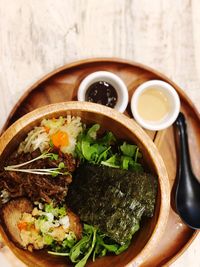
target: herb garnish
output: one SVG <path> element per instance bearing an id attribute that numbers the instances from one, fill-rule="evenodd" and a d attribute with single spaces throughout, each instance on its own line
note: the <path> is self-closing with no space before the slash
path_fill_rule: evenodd
<path id="1" fill-rule="evenodd" d="M 37 157 L 23 163 L 15 165 L 11 165 L 3 168 L 7 171 L 22 172 L 34 174 L 45 175 L 50 175 L 54 177 L 58 175 L 65 175 L 70 174 L 67 170 L 66 172 L 66 168 L 63 162 L 59 163 L 58 167 L 54 168 L 38 169 L 28 169 L 20 168 L 34 162 L 35 161 L 42 159 L 50 158 L 52 160 L 58 160 L 58 154 L 52 153 L 50 153 L 47 151 Z"/>

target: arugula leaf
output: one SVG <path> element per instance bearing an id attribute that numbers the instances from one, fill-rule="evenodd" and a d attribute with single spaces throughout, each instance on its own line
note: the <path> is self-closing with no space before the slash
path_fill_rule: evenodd
<path id="1" fill-rule="evenodd" d="M 100 159 L 106 159 L 108 155 L 109 148 L 108 144 L 110 144 L 114 139 L 114 135 L 111 133 L 106 133 L 101 139 L 97 139 L 97 132 L 100 128 L 100 125 L 96 124 L 95 124 L 88 130 L 86 130 L 78 136 L 78 138 L 75 150 L 77 155 L 81 161 L 87 160 L 88 161 L 92 163 L 100 163 Z"/>
<path id="2" fill-rule="evenodd" d="M 110 157 L 110 158 L 105 161 L 101 161 L 101 164 L 109 167 L 116 168 L 120 168 L 120 166 L 118 162 L 117 154 L 114 155 Z"/>
<path id="3" fill-rule="evenodd" d="M 143 170 L 143 168 L 141 164 L 134 161 L 130 161 L 129 164 L 129 169 L 137 172 L 142 172 Z"/>
<path id="4" fill-rule="evenodd" d="M 73 237 L 68 239 L 67 238 L 63 241 L 61 245 L 57 245 L 51 246 L 54 251 L 48 251 L 49 254 L 61 256 L 68 256 L 73 263 L 75 263 L 75 267 L 84 267 L 86 264 L 89 257 L 93 252 L 93 261 L 95 261 L 96 256 L 100 257 L 104 256 L 109 252 L 118 255 L 128 248 L 130 241 L 126 242 L 124 245 L 120 245 L 104 234 L 100 232 L 97 228 L 91 225 L 84 224 L 83 229 L 83 234 L 82 239 L 77 242 Z M 48 204 L 45 208 L 51 208 Z"/>
<path id="5" fill-rule="evenodd" d="M 77 267 L 84 267 L 87 262 L 87 261 L 91 254 L 94 248 L 96 241 L 96 236 L 97 230 L 98 229 L 94 228 L 93 233 L 93 237 L 91 246 L 88 251 L 86 255 L 85 253 L 85 256 L 74 266 Z"/>
<path id="6" fill-rule="evenodd" d="M 79 135 L 77 139 L 77 142 L 75 148 L 75 153 L 77 157 L 78 157 L 80 161 L 84 161 L 85 158 L 84 157 L 82 151 L 82 145 L 83 133 L 79 134 Z"/>
<path id="7" fill-rule="evenodd" d="M 97 230 L 95 227 L 85 224 L 84 225 L 84 234 L 82 238 L 76 245 L 71 248 L 69 258 L 70 256 L 70 260 L 74 263 L 78 262 L 77 263 L 75 266 L 76 267 L 81 267 L 85 266 L 86 263 L 94 248 L 96 241 L 96 236 Z"/>
<path id="8" fill-rule="evenodd" d="M 119 244 L 116 243 L 112 244 L 106 244 L 102 237 L 99 235 L 97 235 L 97 243 L 107 249 L 107 251 L 112 252 L 116 253 L 115 252 L 119 249 Z"/>
<path id="9" fill-rule="evenodd" d="M 125 141 L 120 147 L 121 152 L 122 150 L 123 155 L 131 157 L 133 157 L 136 151 L 137 147 L 136 145 L 127 144 Z"/>
<path id="10" fill-rule="evenodd" d="M 97 136 L 97 132 L 100 128 L 100 125 L 99 124 L 95 124 L 88 130 L 87 135 L 88 140 L 90 138 L 95 140 Z"/>
<path id="11" fill-rule="evenodd" d="M 117 141 L 116 138 L 112 132 L 106 132 L 102 138 L 97 139 L 98 144 L 102 144 L 106 146 L 110 146 L 111 144 L 116 142 Z"/>
<path id="12" fill-rule="evenodd" d="M 83 228 L 84 234 L 89 235 L 87 234 L 91 235 L 94 231 L 94 227 L 93 226 L 88 224 L 84 224 L 84 230 Z"/>
<path id="13" fill-rule="evenodd" d="M 131 160 L 132 162 L 132 158 L 131 158 L 127 156 L 122 156 L 121 159 L 122 169 L 128 170 L 129 168 L 129 164 Z"/>
<path id="14" fill-rule="evenodd" d="M 125 251 L 130 245 L 131 241 L 130 240 L 128 241 L 123 245 L 120 246 L 116 252 L 115 250 L 115 254 L 118 255 Z"/>
<path id="15" fill-rule="evenodd" d="M 82 140 L 82 146 L 81 144 L 82 153 L 84 157 L 86 160 L 90 161 L 92 160 L 92 156 L 96 153 L 97 153 L 97 147 L 93 146 L 91 146 L 89 142 L 86 140 Z"/>
<path id="16" fill-rule="evenodd" d="M 110 146 L 105 150 L 98 156 L 97 163 L 98 164 L 102 163 L 103 160 L 104 162 L 107 158 L 109 154 L 109 150 L 111 149 L 111 146 Z"/>
<path id="17" fill-rule="evenodd" d="M 80 261 L 80 257 L 83 253 L 85 249 L 86 250 L 87 247 L 90 242 L 91 235 L 89 236 L 83 236 L 83 237 L 75 246 L 74 245 L 70 251 L 70 260 L 74 263 L 78 262 Z"/>
<path id="18" fill-rule="evenodd" d="M 75 245 L 76 241 L 76 239 L 71 239 L 73 238 L 69 239 L 68 238 L 64 239 L 64 240 L 62 244 L 64 249 L 65 248 L 71 248 Z"/>
<path id="19" fill-rule="evenodd" d="M 119 168 L 127 170 L 140 171 L 142 170 L 141 164 L 136 161 L 143 155 L 139 152 L 139 148 L 135 145 L 129 144 L 124 141 L 122 145 L 118 146 L 117 141 L 115 137 L 112 132 L 105 132 L 102 137 L 98 138 L 97 133 L 100 128 L 100 124 L 95 124 L 87 130 L 87 128 L 80 134 L 79 134 L 75 150 L 76 151 L 76 155 L 80 160 L 81 162 L 88 161 L 89 163 L 106 165 L 106 166 L 114 168 Z"/>
<path id="20" fill-rule="evenodd" d="M 92 253 L 93 251 L 93 261 L 95 261 L 95 257 L 98 256 L 104 256 L 109 252 L 114 253 L 118 255 L 128 248 L 129 244 L 130 246 L 130 241 L 126 242 L 124 245 L 120 245 L 109 238 L 104 234 L 103 234 L 96 228 L 90 225 L 84 224 L 84 228 L 83 235 L 82 239 L 71 249 L 70 254 L 70 258 L 73 263 L 78 263 L 74 266 L 77 267 L 84 267 L 87 262 L 88 259 Z M 107 238 L 107 242 L 105 241 Z M 83 256 L 82 258 L 80 257 Z"/>

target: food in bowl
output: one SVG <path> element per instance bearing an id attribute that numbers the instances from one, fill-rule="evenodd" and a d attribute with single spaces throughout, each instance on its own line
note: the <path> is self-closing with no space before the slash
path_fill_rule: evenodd
<path id="1" fill-rule="evenodd" d="M 125 111 L 128 104 L 128 90 L 123 80 L 117 75 L 111 72 L 105 71 L 97 71 L 90 74 L 83 79 L 80 84 L 77 93 L 77 97 L 79 101 L 86 101 L 101 104 L 115 109 L 122 113 Z"/>
<path id="2" fill-rule="evenodd" d="M 1 218 L 4 226 L 12 240 L 19 246 L 30 251 L 46 249 L 49 254 L 68 257 L 77 267 L 84 266 L 90 256 L 93 260 L 97 257 L 112 253 L 117 255 L 125 251 L 129 246 L 135 232 L 139 231 L 141 221 L 143 217 L 153 217 L 156 202 L 158 182 L 157 177 L 146 170 L 146 166 L 142 164 L 142 153 L 137 145 L 118 138 L 110 131 L 101 131 L 101 124 L 89 124 L 83 122 L 79 116 L 69 116 L 45 119 L 37 126 L 33 128 L 19 145 L 18 149 L 4 161 L 0 175 L 1 207 Z"/>
<path id="3" fill-rule="evenodd" d="M 168 83 L 164 81 L 158 80 L 150 80 L 143 83 L 138 87 L 135 90 L 132 96 L 131 103 L 131 110 L 134 118 L 142 127 L 146 129 L 155 131 L 162 130 L 172 125 L 176 119 L 179 113 L 180 109 L 180 99 L 178 94 L 174 88 Z"/>
<path id="4" fill-rule="evenodd" d="M 112 108 L 114 108 L 117 102 L 118 95 L 115 89 L 112 85 L 107 82 L 103 81 L 98 81 L 91 85 L 90 86 L 86 92 L 86 101 L 102 104 Z"/>

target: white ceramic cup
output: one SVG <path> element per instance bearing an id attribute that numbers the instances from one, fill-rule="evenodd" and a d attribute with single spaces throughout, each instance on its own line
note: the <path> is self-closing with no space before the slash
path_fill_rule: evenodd
<path id="1" fill-rule="evenodd" d="M 117 101 L 115 107 L 114 105 L 114 109 L 118 110 L 118 111 L 123 113 L 125 111 L 128 104 L 128 91 L 126 86 L 122 79 L 118 76 L 111 72 L 105 71 L 98 71 L 90 74 L 83 79 L 78 89 L 77 97 L 79 101 L 86 101 L 86 93 L 88 88 L 94 83 L 100 81 L 104 81 L 108 83 L 113 86 L 117 93 Z"/>
<path id="2" fill-rule="evenodd" d="M 168 127 L 173 124 L 177 117 L 179 113 L 180 109 L 180 99 L 176 91 L 169 83 L 159 80 L 152 80 L 145 82 L 138 87 L 133 94 L 131 101 L 131 110 L 134 118 L 137 122 L 139 124 L 144 128 L 146 129 L 155 131 L 164 129 Z M 142 118 L 138 111 L 138 101 L 142 93 L 143 93 L 147 90 L 151 89 L 154 88 L 154 90 L 158 90 L 164 94 L 166 99 L 167 99 L 169 108 L 169 112 L 160 120 L 156 121 L 149 121 Z"/>

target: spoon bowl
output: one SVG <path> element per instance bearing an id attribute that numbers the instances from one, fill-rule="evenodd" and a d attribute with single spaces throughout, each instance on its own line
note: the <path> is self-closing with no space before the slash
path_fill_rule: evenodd
<path id="1" fill-rule="evenodd" d="M 188 144 L 187 127 L 184 115 L 180 112 L 176 122 L 180 142 L 179 143 L 179 161 L 178 182 L 176 191 L 175 198 L 176 209 L 179 215 L 182 219 L 190 228 L 195 229 L 200 229 L 200 184 L 194 174 L 192 170 L 190 157 L 189 152 Z"/>

